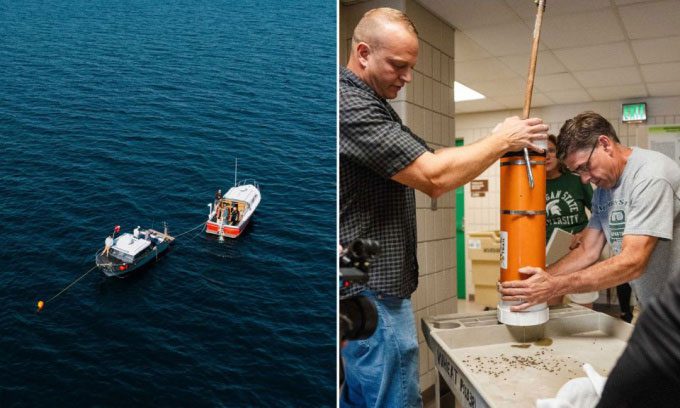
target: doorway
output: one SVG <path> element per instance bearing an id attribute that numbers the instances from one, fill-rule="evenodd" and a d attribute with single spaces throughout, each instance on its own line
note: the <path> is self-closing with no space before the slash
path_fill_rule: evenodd
<path id="1" fill-rule="evenodd" d="M 456 256 L 457 286 L 457 299 L 466 299 L 466 273 L 465 269 L 466 262 L 465 255 L 466 251 L 465 240 L 464 211 L 464 187 L 462 186 L 457 188 L 455 193 L 456 197 L 455 209 L 456 213 Z M 464 145 L 464 139 L 456 139 L 455 144 L 456 147 Z"/>

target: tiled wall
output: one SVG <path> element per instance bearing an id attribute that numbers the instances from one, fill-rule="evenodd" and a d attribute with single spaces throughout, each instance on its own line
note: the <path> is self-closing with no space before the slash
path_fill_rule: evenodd
<path id="1" fill-rule="evenodd" d="M 414 1 L 380 1 L 374 0 L 340 8 L 340 64 L 346 64 L 352 30 L 365 11 L 377 7 L 387 6 L 403 10 L 411 18 L 419 32 L 420 44 L 419 56 L 412 83 L 405 87 L 391 103 L 406 125 L 435 148 L 455 145 L 455 130 L 453 92 L 454 64 L 454 30 Z M 455 192 L 450 192 L 438 198 L 435 211 L 432 207 L 432 200 L 424 194 L 416 191 L 418 238 L 418 259 L 420 267 L 419 287 L 412 297 L 420 346 L 420 381 L 422 391 L 434 384 L 435 376 L 433 357 L 426 344 L 420 329 L 420 319 L 425 316 L 456 312 L 455 201 Z"/>
<path id="2" fill-rule="evenodd" d="M 569 105 L 564 105 L 533 109 L 531 116 L 542 118 L 550 127 L 550 132 L 557 135 L 564 121 L 583 111 L 590 110 L 600 113 L 612 123 L 622 143 L 629 146 L 646 146 L 646 126 L 657 124 L 680 124 L 680 97 L 670 97 L 668 98 L 651 98 L 647 100 L 649 118 L 647 124 L 624 124 L 620 122 L 621 108 L 622 103 L 632 101 L 614 101 Z M 495 230 L 500 229 L 500 219 L 499 214 L 500 204 L 500 168 L 498 162 L 477 178 L 489 180 L 489 191 L 484 198 L 474 198 L 470 196 L 469 184 L 465 188 L 465 233 L 480 231 Z M 456 119 L 456 136 L 464 139 L 467 144 L 488 136 L 495 125 L 506 117 L 516 115 L 521 115 L 521 111 L 498 111 L 494 112 L 467 114 L 457 114 Z M 474 288 L 471 284 L 470 263 L 468 258 L 466 271 L 467 293 L 474 293 Z"/>

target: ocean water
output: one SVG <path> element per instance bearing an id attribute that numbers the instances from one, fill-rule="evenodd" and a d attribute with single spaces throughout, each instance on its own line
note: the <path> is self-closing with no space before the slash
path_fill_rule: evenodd
<path id="1" fill-rule="evenodd" d="M 336 376 L 335 343 L 335 173 L 336 3 L 325 1 L 243 0 L 29 1 L 0 3 L 0 322 L 0 406 L 322 407 L 335 405 Z M 36 301 L 50 299 L 94 265 L 94 255 L 115 224 L 127 232 L 136 226 L 162 228 L 163 220 L 178 238 L 172 250 L 152 267 L 126 279 L 106 278 L 95 269 L 36 313 Z M 215 191 L 233 185 L 235 157 L 239 163 L 239 178 L 255 178 L 261 186 L 262 201 L 246 233 L 238 239 L 221 242 L 195 228 L 204 221 Z"/>

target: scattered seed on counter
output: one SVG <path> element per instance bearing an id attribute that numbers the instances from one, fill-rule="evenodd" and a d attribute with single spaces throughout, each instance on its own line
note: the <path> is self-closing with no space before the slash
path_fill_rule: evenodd
<path id="1" fill-rule="evenodd" d="M 507 373 L 512 370 L 535 369 L 549 374 L 558 375 L 562 372 L 575 376 L 578 369 L 583 363 L 569 356 L 553 356 L 554 349 L 543 346 L 544 347 L 528 355 L 515 355 L 502 353 L 498 356 L 488 357 L 477 356 L 473 357 L 469 355 L 461 361 L 466 365 L 469 366 L 474 373 L 479 373 L 502 379 L 505 378 Z M 511 347 L 519 346 L 511 343 Z"/>

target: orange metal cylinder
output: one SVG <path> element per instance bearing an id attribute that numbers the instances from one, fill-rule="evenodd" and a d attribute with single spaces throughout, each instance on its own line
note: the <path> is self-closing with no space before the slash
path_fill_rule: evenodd
<path id="1" fill-rule="evenodd" d="M 523 156 L 512 155 L 501 158 L 500 170 L 501 226 L 501 281 L 518 280 L 528 277 L 519 273 L 519 268 L 526 266 L 532 266 L 545 268 L 546 220 L 546 209 L 545 202 L 546 184 L 545 157 L 540 155 L 530 155 L 530 161 L 534 179 L 534 189 L 530 187 L 527 174 L 526 163 Z"/>

